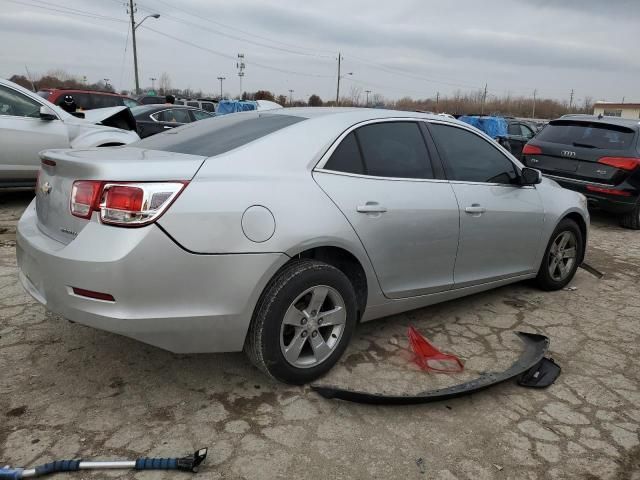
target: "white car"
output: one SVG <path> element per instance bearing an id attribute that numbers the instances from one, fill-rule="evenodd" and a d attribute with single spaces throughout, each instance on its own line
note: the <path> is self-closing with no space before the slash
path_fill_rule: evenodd
<path id="1" fill-rule="evenodd" d="M 30 91 L 12 82 L 0 78 L 0 187 L 34 186 L 40 165 L 39 152 L 46 149 L 57 148 L 82 148 L 123 145 L 139 140 L 136 130 L 135 123 L 127 107 L 112 107 L 84 112 L 85 118 L 79 118 L 67 112 Z"/>

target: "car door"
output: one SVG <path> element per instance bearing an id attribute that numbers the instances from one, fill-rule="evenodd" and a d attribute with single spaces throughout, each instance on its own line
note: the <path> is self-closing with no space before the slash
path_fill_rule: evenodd
<path id="1" fill-rule="evenodd" d="M 518 186 L 519 171 L 514 163 L 495 146 L 493 142 L 464 127 L 431 122 L 429 127 L 460 207 L 460 239 L 454 274 L 455 288 L 463 287 L 516 276 L 537 270 L 536 257 L 541 240 L 541 234 L 544 217 L 543 205 L 538 190 L 533 186 Z"/>
<path id="2" fill-rule="evenodd" d="M 405 121 L 375 121 L 344 134 L 314 172 L 314 179 L 340 209 L 357 233 L 371 261 L 383 292 L 388 298 L 402 298 L 447 290 L 453 287 L 453 270 L 458 242 L 459 210 L 451 185 L 445 180 L 436 178 L 422 128 L 418 122 Z"/>
<path id="3" fill-rule="evenodd" d="M 40 108 L 42 104 L 26 95 L 7 86 L 0 85 L 0 184 L 6 183 L 19 184 L 33 184 L 40 166 L 40 160 L 37 154 L 42 150 L 52 148 L 69 148 L 68 130 L 61 119 L 45 120 L 40 118 Z"/>
<path id="4" fill-rule="evenodd" d="M 179 108 L 169 108 L 155 113 L 150 116 L 153 120 L 153 122 L 145 125 L 145 136 L 149 136 L 167 130 L 180 126 L 186 123 L 190 123 L 192 120 L 187 109 Z"/>

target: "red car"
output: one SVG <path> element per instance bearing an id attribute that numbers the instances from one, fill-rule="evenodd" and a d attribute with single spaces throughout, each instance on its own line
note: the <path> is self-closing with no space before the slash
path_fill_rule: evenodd
<path id="1" fill-rule="evenodd" d="M 79 110 L 88 110 L 100 108 L 119 106 L 133 107 L 141 104 L 130 97 L 114 93 L 97 91 L 62 89 L 42 89 L 36 93 L 55 105 L 61 106 L 66 95 L 72 96 Z"/>

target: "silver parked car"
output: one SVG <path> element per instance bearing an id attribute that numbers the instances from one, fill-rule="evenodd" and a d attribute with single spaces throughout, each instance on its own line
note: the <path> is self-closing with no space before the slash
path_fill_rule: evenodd
<path id="1" fill-rule="evenodd" d="M 17 250 L 21 281 L 28 292 L 50 310 L 76 322 L 128 336 L 174 352 L 216 352 L 244 350 L 259 369 L 282 381 L 302 384 L 327 372 L 343 353 L 357 323 L 456 298 L 526 279 L 535 279 L 543 289 L 554 290 L 566 286 L 584 257 L 589 221 L 585 198 L 526 168 L 485 135 L 461 122 L 438 116 L 384 110 L 303 108 L 241 113 L 204 120 L 162 133 L 120 149 L 54 150 L 44 152 L 37 196 L 18 223 Z"/>
<path id="2" fill-rule="evenodd" d="M 86 118 L 79 118 L 70 114 L 38 95 L 12 82 L 0 78 L 0 187 L 34 186 L 40 165 L 38 154 L 41 150 L 53 148 L 86 148 L 90 147 L 123 145 L 139 140 L 135 127 L 135 121 L 125 106 L 96 109 L 82 113 Z"/>

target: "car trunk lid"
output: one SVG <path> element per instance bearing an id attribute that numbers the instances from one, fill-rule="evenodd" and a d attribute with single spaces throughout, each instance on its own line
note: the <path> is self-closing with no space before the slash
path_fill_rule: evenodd
<path id="1" fill-rule="evenodd" d="M 130 182 L 191 180 L 204 161 L 205 157 L 129 147 L 109 147 L 84 150 L 50 150 L 41 152 L 42 166 L 40 171 L 36 193 L 36 208 L 38 219 L 38 226 L 42 232 L 54 239 L 65 244 L 69 244 L 92 219 L 84 219 L 72 215 L 70 209 L 70 200 L 73 183 L 78 180 L 96 180 L 116 182 Z"/>

